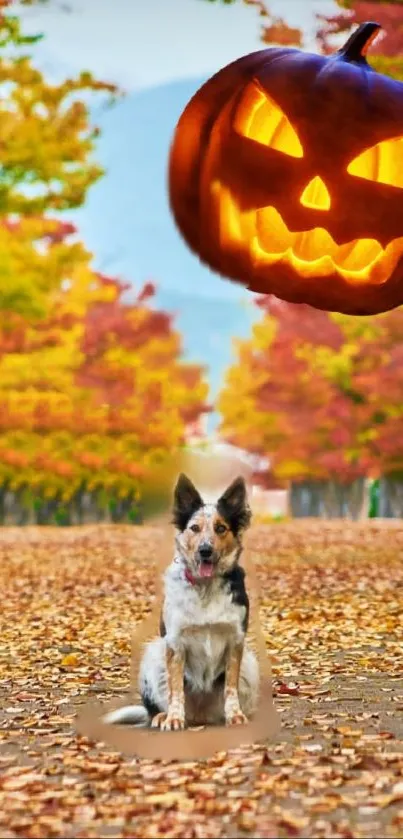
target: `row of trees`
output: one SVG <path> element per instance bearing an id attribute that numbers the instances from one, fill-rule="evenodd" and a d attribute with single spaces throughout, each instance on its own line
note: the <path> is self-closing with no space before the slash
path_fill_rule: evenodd
<path id="1" fill-rule="evenodd" d="M 23 36 L 15 0 L 0 1 L 0 523 L 72 523 L 95 519 L 138 520 L 141 505 L 163 490 L 164 464 L 169 464 L 184 443 L 187 428 L 206 411 L 207 386 L 201 366 L 183 363 L 180 338 L 168 314 L 155 310 L 151 283 L 130 297 L 129 286 L 93 271 L 89 254 L 68 219 L 68 211 L 84 203 L 88 189 L 103 173 L 93 158 L 98 132 L 91 120 L 87 103 L 96 95 L 112 101 L 119 93 L 114 86 L 85 72 L 60 84 L 49 84 L 30 58 L 37 38 Z M 275 479 L 291 483 L 294 512 L 357 506 L 364 475 L 382 475 L 398 489 L 403 460 L 399 446 L 400 421 L 399 312 L 363 321 L 304 310 L 272 299 L 261 302 L 265 312 L 250 341 L 239 343 L 239 361 L 230 371 L 220 400 L 223 436 L 240 446 L 270 456 Z M 332 48 L 332 37 L 363 19 L 376 17 L 386 28 L 386 35 L 373 52 L 373 61 L 398 77 L 400 70 L 399 21 L 403 15 L 398 3 L 358 2 L 343 2 L 340 15 L 318 21 L 318 39 L 324 52 Z M 301 32 L 273 16 L 262 2 L 243 0 L 257 7 L 263 23 L 262 38 L 267 43 L 302 44 Z"/>
<path id="2" fill-rule="evenodd" d="M 268 458 L 271 464 L 271 472 L 265 476 L 267 482 L 274 478 L 281 484 L 291 486 L 291 504 L 294 515 L 358 515 L 362 503 L 365 478 L 383 478 L 382 513 L 388 515 L 402 509 L 403 491 L 403 309 L 398 309 L 379 316 L 362 319 L 318 311 L 306 306 L 285 303 L 273 297 L 258 300 L 264 314 L 262 320 L 255 325 L 250 339 L 237 343 L 237 361 L 229 371 L 218 402 L 222 417 L 221 433 L 231 443 Z"/>
<path id="3" fill-rule="evenodd" d="M 183 362 L 181 340 L 168 314 L 154 309 L 154 286 L 148 282 L 135 296 L 123 282 L 98 274 L 91 266 L 91 258 L 73 225 L 64 219 L 69 210 L 83 204 L 89 188 L 103 173 L 92 158 L 98 132 L 91 122 L 88 104 L 96 94 L 113 100 L 119 93 L 114 86 L 95 79 L 87 72 L 57 85 L 49 84 L 33 64 L 30 55 L 37 39 L 23 35 L 14 0 L 0 0 L 0 489 L 0 523 L 57 522 L 64 524 L 92 520 L 138 520 L 140 513 L 139 504 L 152 485 L 152 476 L 184 443 L 187 428 L 206 410 L 207 387 L 201 367 Z"/>
<path id="4" fill-rule="evenodd" d="M 170 316 L 149 307 L 155 289 L 148 283 L 132 303 L 124 302 L 124 292 L 128 290 L 118 281 L 94 273 L 82 265 L 54 298 L 53 305 L 47 317 L 33 323 L 16 313 L 3 320 L 0 331 L 0 520 L 22 524 L 32 520 L 43 523 L 53 519 L 65 524 L 85 520 L 111 518 L 116 521 L 139 518 L 138 503 L 144 481 L 150 481 L 154 469 L 183 445 L 186 430 L 206 409 L 207 388 L 201 367 L 182 362 L 180 337 L 173 328 Z"/>
<path id="5" fill-rule="evenodd" d="M 400 436 L 403 430 L 403 314 L 401 310 L 363 320 L 318 312 L 308 307 L 285 304 L 271 297 L 258 302 L 264 312 L 263 320 L 255 326 L 250 341 L 238 342 L 237 361 L 229 372 L 218 403 L 222 416 L 221 433 L 231 442 L 270 459 L 272 470 L 259 478 L 265 486 L 289 485 L 293 515 L 358 515 L 362 505 L 366 477 L 375 478 L 379 491 L 378 514 L 403 516 L 403 446 Z M 377 20 L 384 29 L 370 50 L 369 61 L 378 70 L 403 81 L 403 2 L 398 0 L 334 0 L 339 9 L 334 15 L 315 14 L 318 52 L 330 55 L 337 47 L 341 36 L 346 39 L 352 28 L 367 20 Z M 260 0 L 223 0 L 227 2 L 243 2 L 256 10 L 261 21 L 260 39 L 266 44 L 301 47 L 304 41 L 302 32 L 284 19 L 273 15 L 268 4 Z"/>

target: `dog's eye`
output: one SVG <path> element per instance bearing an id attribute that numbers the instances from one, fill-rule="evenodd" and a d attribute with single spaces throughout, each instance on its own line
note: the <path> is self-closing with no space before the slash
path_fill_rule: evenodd
<path id="1" fill-rule="evenodd" d="M 215 526 L 215 530 L 217 534 L 222 534 L 226 532 L 227 528 L 222 524 L 218 524 Z"/>
<path id="2" fill-rule="evenodd" d="M 190 529 L 194 532 L 200 532 L 200 526 L 198 524 L 194 524 L 190 526 Z"/>

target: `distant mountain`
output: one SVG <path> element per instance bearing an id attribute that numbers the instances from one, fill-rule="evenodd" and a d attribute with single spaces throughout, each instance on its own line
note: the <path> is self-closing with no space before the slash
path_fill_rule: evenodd
<path id="1" fill-rule="evenodd" d="M 157 297 L 157 303 L 164 308 L 176 314 L 174 322 L 182 334 L 184 347 L 187 357 L 209 366 L 209 379 L 212 396 L 215 396 L 223 381 L 223 373 L 235 358 L 233 350 L 233 338 L 245 337 L 250 334 L 252 323 L 258 319 L 259 315 L 258 311 L 252 303 L 220 298 L 197 297 L 161 287 Z"/>
<path id="2" fill-rule="evenodd" d="M 92 188 L 87 205 L 76 213 L 76 219 L 86 243 L 96 255 L 96 267 L 134 283 L 137 288 L 147 279 L 154 280 L 159 288 L 156 304 L 177 312 L 176 326 L 182 331 L 186 353 L 192 359 L 210 367 L 210 380 L 213 392 L 217 390 L 224 371 L 231 359 L 232 336 L 244 337 L 249 334 L 251 324 L 257 317 L 256 307 L 252 306 L 253 296 L 241 287 L 225 281 L 205 268 L 187 248 L 176 229 L 169 211 L 166 187 L 166 168 L 170 143 L 178 117 L 189 99 L 204 80 L 199 79 L 179 82 L 130 95 L 113 107 L 95 113 L 102 130 L 97 156 L 107 171 L 106 176 Z"/>

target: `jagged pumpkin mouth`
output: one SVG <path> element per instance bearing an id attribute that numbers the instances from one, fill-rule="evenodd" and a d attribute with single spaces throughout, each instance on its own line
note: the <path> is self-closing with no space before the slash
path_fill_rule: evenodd
<path id="1" fill-rule="evenodd" d="M 369 282 L 376 284 L 382 284 L 390 277 L 403 253 L 403 236 L 393 240 L 384 249 L 377 239 L 355 239 L 339 246 L 324 227 L 316 227 L 308 231 L 291 232 L 278 211 L 273 206 L 256 210 L 241 211 L 230 191 L 220 182 L 216 181 L 212 186 L 212 197 L 219 215 L 220 239 L 222 245 L 242 247 L 248 252 L 255 268 L 262 269 L 277 264 L 285 264 L 291 267 L 302 277 L 324 277 L 336 273 L 353 284 Z"/>

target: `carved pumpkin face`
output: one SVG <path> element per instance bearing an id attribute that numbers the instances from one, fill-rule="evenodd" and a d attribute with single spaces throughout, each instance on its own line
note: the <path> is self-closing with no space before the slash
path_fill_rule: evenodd
<path id="1" fill-rule="evenodd" d="M 379 28 L 377 24 L 363 24 L 338 54 L 327 58 L 289 49 L 270 49 L 254 53 L 227 67 L 205 84 L 187 106 L 177 126 L 170 158 L 170 202 L 177 224 L 191 248 L 215 270 L 259 293 L 273 293 L 283 299 L 352 314 L 370 314 L 392 308 L 403 303 L 403 85 L 373 71 L 362 55 Z"/>

